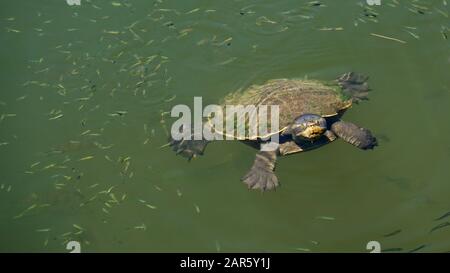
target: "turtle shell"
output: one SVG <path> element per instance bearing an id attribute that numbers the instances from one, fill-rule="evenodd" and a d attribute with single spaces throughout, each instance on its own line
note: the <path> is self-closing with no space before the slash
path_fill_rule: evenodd
<path id="1" fill-rule="evenodd" d="M 296 79 L 277 79 L 269 81 L 262 85 L 254 85 L 243 91 L 238 91 L 231 93 L 224 98 L 221 104 L 223 112 L 221 114 L 225 123 L 234 122 L 234 128 L 238 129 L 237 115 L 228 115 L 229 105 L 239 106 L 256 106 L 247 112 L 250 113 L 244 117 L 245 121 L 240 124 L 245 127 L 245 135 L 236 135 L 236 129 L 234 135 L 227 134 L 228 130 L 215 128 L 215 132 L 227 136 L 236 138 L 241 140 L 248 139 L 254 140 L 260 138 L 267 138 L 274 134 L 284 131 L 290 123 L 299 116 L 307 113 L 320 115 L 324 117 L 329 117 L 337 115 L 351 106 L 352 100 L 344 95 L 337 83 L 326 83 L 314 80 Z M 267 126 L 269 133 L 263 134 L 249 129 L 250 120 L 250 116 L 254 115 L 258 118 L 257 109 L 261 110 L 264 105 L 268 106 L 266 118 Z M 279 130 L 271 133 L 271 106 L 278 105 L 279 109 Z M 211 116 L 208 124 L 213 125 Z M 261 121 L 257 118 L 258 127 Z M 222 128 L 226 128 L 225 124 Z"/>

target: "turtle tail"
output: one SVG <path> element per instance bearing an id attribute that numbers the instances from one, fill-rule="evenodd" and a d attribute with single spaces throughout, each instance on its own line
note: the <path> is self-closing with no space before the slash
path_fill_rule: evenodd
<path id="1" fill-rule="evenodd" d="M 338 85 L 341 87 L 345 95 L 351 98 L 353 102 L 358 103 L 363 100 L 368 100 L 368 93 L 370 89 L 367 82 L 368 77 L 357 73 L 349 72 L 344 74 L 337 78 Z"/>

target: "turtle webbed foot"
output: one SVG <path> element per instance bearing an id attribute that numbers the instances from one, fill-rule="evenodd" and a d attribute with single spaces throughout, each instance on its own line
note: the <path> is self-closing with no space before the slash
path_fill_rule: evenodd
<path id="1" fill-rule="evenodd" d="M 276 188 L 279 184 L 278 179 L 274 172 L 277 155 L 277 151 L 260 151 L 256 156 L 255 160 L 252 167 L 249 171 L 241 180 L 247 185 L 249 189 L 259 189 L 263 191 L 268 190 L 272 190 Z"/>
<path id="2" fill-rule="evenodd" d="M 262 191 L 269 190 L 273 190 L 277 187 L 279 186 L 279 185 L 277 177 L 274 172 L 269 170 L 252 168 L 242 179 L 243 182 L 247 185 L 249 189 L 259 189 Z"/>
<path id="3" fill-rule="evenodd" d="M 199 155 L 203 155 L 208 142 L 207 140 L 175 140 L 171 138 L 169 140 L 169 144 L 176 153 L 181 155 L 189 160 Z"/>
<path id="4" fill-rule="evenodd" d="M 341 87 L 345 93 L 351 97 L 353 101 L 357 103 L 363 100 L 368 100 L 368 91 L 370 90 L 367 81 L 368 77 L 353 72 L 349 72 L 344 74 L 337 79 L 338 83 Z"/>
<path id="5" fill-rule="evenodd" d="M 343 121 L 338 121 L 332 124 L 331 129 L 335 134 L 345 141 L 359 148 L 364 150 L 373 149 L 378 145 L 376 137 L 371 133 L 371 131 L 365 128 L 362 128 L 352 123 Z"/>

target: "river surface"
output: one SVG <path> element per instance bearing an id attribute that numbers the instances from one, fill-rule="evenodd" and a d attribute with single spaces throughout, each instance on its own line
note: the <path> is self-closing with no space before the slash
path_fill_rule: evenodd
<path id="1" fill-rule="evenodd" d="M 83 252 L 366 252 L 368 241 L 378 241 L 383 252 L 450 252 L 450 143 L 450 33 L 449 4 L 446 0 L 426 1 L 381 0 L 381 6 L 368 6 L 365 1 L 296 1 L 269 1 L 81 0 L 81 5 L 69 5 L 63 0 L 4 0 L 0 9 L 0 161 L 0 252 L 66 252 L 67 241 L 78 241 Z M 340 140 L 316 150 L 280 158 L 276 171 L 282 186 L 273 192 L 249 191 L 240 180 L 252 164 L 256 152 L 252 148 L 233 141 L 213 143 L 207 149 L 205 155 L 189 162 L 165 147 L 172 120 L 169 112 L 175 104 L 193 105 L 193 96 L 202 96 L 204 105 L 216 103 L 229 92 L 277 78 L 311 78 L 329 81 L 348 70 L 370 75 L 371 98 L 346 112 L 345 119 L 371 129 L 378 138 L 379 147 L 372 151 L 361 151 Z"/>

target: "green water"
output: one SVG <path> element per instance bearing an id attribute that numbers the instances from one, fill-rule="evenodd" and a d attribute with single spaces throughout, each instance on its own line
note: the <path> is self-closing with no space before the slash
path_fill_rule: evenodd
<path id="1" fill-rule="evenodd" d="M 70 6 L 64 1 L 2 1 L 0 12 L 0 115 L 1 188 L 0 193 L 0 252 L 67 252 L 64 245 L 71 240 L 79 241 L 83 252 L 168 252 L 183 251 L 206 252 L 366 252 L 367 241 L 380 241 L 383 251 L 450 252 L 450 228 L 445 226 L 450 217 L 435 221 L 450 210 L 450 146 L 448 142 L 450 131 L 450 36 L 449 1 L 406 1 L 382 0 L 381 5 L 369 8 L 364 1 L 320 1 L 322 5 L 312 5 L 307 1 L 207 1 L 143 0 L 81 1 L 81 6 Z M 193 96 L 202 96 L 204 104 L 215 103 L 229 92 L 274 78 L 307 77 L 328 80 L 352 69 L 370 75 L 370 100 L 354 107 L 345 114 L 345 119 L 371 129 L 381 144 L 373 151 L 361 151 L 341 141 L 337 141 L 320 149 L 279 159 L 276 171 L 282 186 L 275 192 L 248 191 L 240 181 L 253 162 L 255 150 L 236 142 L 214 143 L 207 148 L 206 155 L 189 163 L 164 147 L 172 120 L 167 112 L 176 104 L 193 105 Z M 390 40 L 376 34 L 398 39 Z"/>

